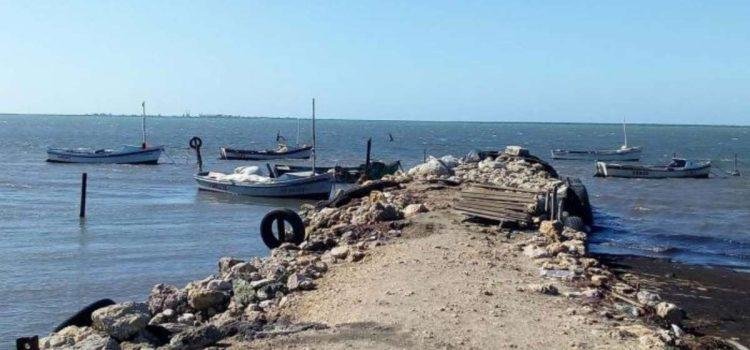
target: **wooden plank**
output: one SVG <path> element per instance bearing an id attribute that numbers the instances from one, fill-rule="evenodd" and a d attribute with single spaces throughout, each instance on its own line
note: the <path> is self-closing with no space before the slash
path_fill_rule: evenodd
<path id="1" fill-rule="evenodd" d="M 464 210 L 473 211 L 490 215 L 494 215 L 505 216 L 518 219 L 525 220 L 529 220 L 529 216 L 518 212 L 512 211 L 494 210 L 480 207 L 476 207 L 468 205 L 461 204 L 457 204 L 452 207 L 458 210 Z"/>
<path id="2" fill-rule="evenodd" d="M 538 196 L 524 193 L 517 193 L 497 191 L 488 191 L 473 189 L 462 190 L 462 193 L 470 193 L 486 195 L 506 197 L 511 198 L 535 199 Z"/>
<path id="3" fill-rule="evenodd" d="M 518 211 L 527 212 L 528 208 L 528 205 L 524 204 L 509 203 L 505 203 L 492 201 L 482 201 L 463 199 L 458 203 L 465 204 L 470 204 L 483 206 L 496 208 L 517 210 Z"/>
<path id="4" fill-rule="evenodd" d="M 478 207 L 463 205 L 458 205 L 453 207 L 467 210 L 471 210 L 485 213 L 489 214 L 506 216 L 515 218 L 519 219 L 528 220 L 529 216 L 519 212 L 513 211 L 508 211 L 500 210 L 489 208 Z"/>
<path id="5" fill-rule="evenodd" d="M 461 193 L 461 198 L 469 198 L 481 200 L 492 201 L 497 201 L 528 204 L 536 203 L 536 200 L 521 198 L 505 197 L 488 195 L 475 193 Z"/>
<path id="6" fill-rule="evenodd" d="M 466 215 L 464 216 L 474 217 L 502 222 L 507 222 L 509 221 L 516 222 L 519 220 L 507 218 L 502 218 L 490 215 L 480 214 L 482 213 L 463 212 L 462 210 L 461 214 Z"/>
<path id="7" fill-rule="evenodd" d="M 521 194 L 512 193 L 508 192 L 486 191 L 469 190 L 465 190 L 460 193 L 467 193 L 488 196 L 507 198 L 514 198 L 526 200 L 535 200 L 537 197 L 533 195 Z"/>
<path id="8" fill-rule="evenodd" d="M 545 192 L 542 190 L 532 190 L 516 188 L 487 184 L 473 184 L 473 186 L 481 187 L 486 188 L 503 190 L 510 191 L 522 192 L 534 194 L 539 194 Z"/>
<path id="9" fill-rule="evenodd" d="M 521 200 L 510 198 L 497 198 L 485 196 L 474 194 L 461 194 L 460 198 L 469 200 L 473 200 L 491 202 L 497 202 L 518 204 L 523 205 L 534 204 L 538 203 L 536 201 L 526 200 Z"/>
<path id="10" fill-rule="evenodd" d="M 471 210 L 464 210 L 460 209 L 456 211 L 458 211 L 462 214 L 467 216 L 476 217 L 493 220 L 501 222 L 505 221 L 506 222 L 512 221 L 513 222 L 529 222 L 529 220 L 524 218 L 517 218 L 504 216 L 499 214 L 495 214 L 482 212 Z"/>

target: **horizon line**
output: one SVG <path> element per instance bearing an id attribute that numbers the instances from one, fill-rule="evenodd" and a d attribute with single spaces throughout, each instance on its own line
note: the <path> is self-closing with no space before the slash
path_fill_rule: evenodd
<path id="1" fill-rule="evenodd" d="M 355 119 L 340 117 L 324 117 L 316 116 L 316 119 L 343 121 L 388 121 L 411 122 L 446 123 L 499 123 L 552 124 L 569 124 L 592 125 L 619 125 L 623 122 L 587 122 L 565 121 L 529 121 L 511 120 L 493 121 L 471 120 L 431 120 L 409 119 Z M 309 116 L 304 117 L 284 116 L 254 116 L 215 114 L 181 115 L 174 115 L 170 114 L 166 115 L 159 114 L 151 115 L 147 114 L 146 116 L 154 118 L 175 118 L 196 119 L 225 118 L 264 119 L 309 119 Z M 64 117 L 143 117 L 139 114 L 123 114 L 101 113 L 75 114 L 24 113 L 0 113 L 0 116 L 41 116 Z M 721 127 L 750 127 L 750 124 L 704 124 L 696 123 L 682 124 L 655 122 L 636 122 L 625 124 L 630 125 L 674 126 L 682 126 L 691 127 L 698 126 Z"/>

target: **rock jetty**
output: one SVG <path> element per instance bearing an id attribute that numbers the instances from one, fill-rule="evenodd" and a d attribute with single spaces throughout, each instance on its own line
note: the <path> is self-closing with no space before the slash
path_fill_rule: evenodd
<path id="1" fill-rule="evenodd" d="M 564 183 L 547 163 L 501 153 L 497 157 L 481 159 L 432 158 L 406 172 L 401 172 L 383 179 L 389 186 L 346 201 L 302 206 L 300 213 L 306 225 L 307 239 L 300 246 L 286 242 L 266 256 L 247 259 L 224 257 L 218 261 L 216 273 L 181 287 L 159 284 L 153 287 L 147 300 L 140 302 L 124 302 L 96 310 L 91 317 L 91 325 L 69 326 L 40 340 L 41 349 L 201 349 L 225 343 L 245 343 L 330 327 L 322 323 L 295 323 L 282 316 L 295 297 L 316 290 L 320 280 L 339 265 L 358 264 L 369 259 L 373 250 L 401 239 L 404 229 L 422 215 L 449 211 L 461 188 L 478 183 L 540 191 L 550 191 Z M 579 309 L 569 313 L 596 312 L 608 318 L 637 320 L 611 329 L 613 336 L 636 340 L 641 348 L 655 349 L 668 347 L 699 348 L 701 339 L 681 329 L 681 322 L 686 315 L 678 306 L 662 300 L 655 292 L 639 289 L 637 281 L 619 278 L 587 253 L 588 234 L 540 214 L 534 220 L 534 228 L 503 228 L 487 225 L 481 231 L 517 237 L 513 248 L 536 266 L 544 282 L 517 286 L 517 292 L 540 294 L 547 298 L 566 298 L 578 300 Z M 491 296 L 493 292 L 485 289 L 481 295 Z M 413 292 L 405 291 L 402 297 L 411 297 Z"/>

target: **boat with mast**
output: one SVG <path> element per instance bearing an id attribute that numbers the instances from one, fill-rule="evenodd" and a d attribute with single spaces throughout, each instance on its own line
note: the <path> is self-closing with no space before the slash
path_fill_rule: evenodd
<path id="1" fill-rule="evenodd" d="M 68 163 L 109 164 L 157 164 L 162 152 L 164 151 L 164 146 L 149 146 L 147 142 L 146 131 L 146 123 L 145 100 L 142 104 L 142 116 L 141 121 L 142 141 L 140 146 L 126 145 L 117 150 L 107 149 L 75 148 L 47 148 L 47 158 L 47 162 Z"/>
<path id="2" fill-rule="evenodd" d="M 310 171 L 289 172 L 277 177 L 273 178 L 260 175 L 258 167 L 254 166 L 236 168 L 233 174 L 226 174 L 215 172 L 200 172 L 195 177 L 200 190 L 230 193 L 240 195 L 263 197 L 290 198 L 328 198 L 333 187 L 334 177 L 333 173 L 317 173 L 316 168 L 316 158 L 315 99 L 312 99 L 312 128 L 311 165 Z"/>
<path id="3" fill-rule="evenodd" d="M 624 143 L 619 149 L 609 150 L 579 150 L 557 149 L 551 151 L 552 159 L 559 160 L 582 160 L 605 161 L 639 161 L 642 150 L 642 147 L 632 147 L 628 145 L 628 140 L 625 120 L 623 119 L 622 127 L 623 131 Z"/>
<path id="4" fill-rule="evenodd" d="M 276 149 L 256 150 L 239 149 L 235 148 L 225 147 L 220 147 L 220 159 L 229 160 L 267 160 L 290 159 L 309 159 L 312 152 L 312 146 L 306 145 L 300 145 L 300 121 L 297 117 L 297 147 L 289 147 L 286 143 L 286 139 L 277 132 L 276 141 L 278 145 Z"/>

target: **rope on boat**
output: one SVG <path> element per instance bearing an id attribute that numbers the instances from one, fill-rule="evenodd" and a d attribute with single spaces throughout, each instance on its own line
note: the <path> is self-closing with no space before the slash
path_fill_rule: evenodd
<path id="1" fill-rule="evenodd" d="M 164 153 L 166 156 L 171 162 L 170 164 L 176 164 L 175 160 L 171 157 L 167 151 L 167 150 L 166 146 L 164 149 Z"/>

